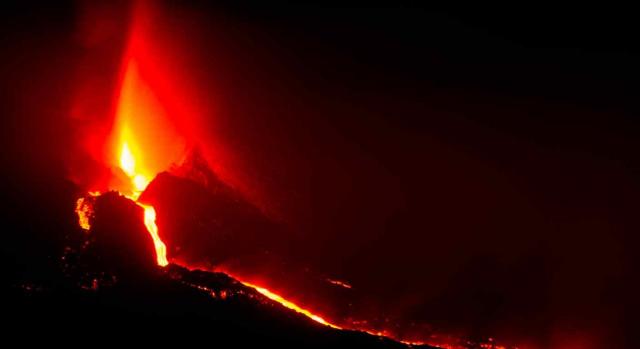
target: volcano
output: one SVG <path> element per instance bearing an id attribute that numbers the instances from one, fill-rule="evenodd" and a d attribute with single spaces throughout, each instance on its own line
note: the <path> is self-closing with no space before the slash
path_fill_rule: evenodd
<path id="1" fill-rule="evenodd" d="M 638 308 L 638 155 L 638 24 L 632 9 L 536 7 L 478 7 L 430 8 L 402 3 L 384 6 L 294 4 L 290 2 L 251 4 L 241 1 L 60 1 L 54 4 L 6 0 L 0 6 L 0 198 L 0 274 L 3 332 L 20 343 L 39 338 L 45 345 L 86 346 L 112 340 L 119 346 L 132 344 L 189 346 L 394 347 L 561 349 L 639 348 L 635 315 Z"/>

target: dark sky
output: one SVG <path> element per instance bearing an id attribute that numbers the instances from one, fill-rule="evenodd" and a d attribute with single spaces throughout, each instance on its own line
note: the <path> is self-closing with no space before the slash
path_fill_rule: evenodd
<path id="1" fill-rule="evenodd" d="M 224 4 L 170 2 L 166 7 L 173 11 L 165 30 L 176 37 L 189 37 L 191 63 L 202 103 L 215 104 L 216 114 L 206 115 L 211 132 L 226 149 L 228 164 L 253 198 L 309 241 L 308 259 L 313 266 L 343 278 L 368 292 L 383 312 L 397 311 L 403 318 L 479 335 L 493 333 L 512 342 L 557 347 L 584 342 L 586 348 L 632 346 L 638 286 L 636 279 L 638 163 L 638 26 L 630 9 L 572 8 L 418 8 L 408 4 L 376 7 Z M 68 112 L 74 96 L 73 80 L 88 49 L 78 44 L 76 5 L 6 5 L 2 12 L 1 94 L 3 166 L 8 190 L 38 190 L 65 177 L 68 149 L 74 146 Z M 117 65 L 119 42 L 116 36 L 104 56 L 104 77 Z"/>

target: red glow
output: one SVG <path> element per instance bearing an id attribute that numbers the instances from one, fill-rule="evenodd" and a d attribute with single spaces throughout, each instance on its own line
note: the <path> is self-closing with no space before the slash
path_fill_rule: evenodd
<path id="1" fill-rule="evenodd" d="M 332 284 L 343 287 L 347 289 L 351 289 L 352 287 L 350 284 L 344 281 L 339 280 L 327 279 L 326 281 Z"/>

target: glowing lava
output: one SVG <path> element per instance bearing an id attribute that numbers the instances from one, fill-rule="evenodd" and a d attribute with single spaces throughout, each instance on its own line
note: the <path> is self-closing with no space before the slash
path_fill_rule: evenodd
<path id="1" fill-rule="evenodd" d="M 157 264 L 161 266 L 165 266 L 169 264 L 166 256 L 166 246 L 160 238 L 158 234 L 158 229 L 156 223 L 156 213 L 155 208 L 151 206 L 138 203 L 144 210 L 144 222 L 147 229 L 153 239 L 156 252 Z"/>
<path id="2" fill-rule="evenodd" d="M 90 219 L 93 214 L 93 206 L 90 200 L 91 197 L 95 197 L 100 195 L 100 192 L 95 191 L 88 193 L 88 197 L 82 197 L 77 200 L 76 203 L 75 211 L 78 216 L 78 224 L 83 230 L 88 231 L 91 229 L 91 224 Z"/>
<path id="3" fill-rule="evenodd" d="M 243 284 L 254 289 L 266 297 L 282 305 L 287 308 L 295 311 L 306 316 L 311 319 L 326 326 L 337 329 L 343 329 L 338 326 L 327 321 L 321 317 L 310 312 L 310 311 L 300 307 L 293 302 L 289 301 L 265 288 L 257 286 L 247 282 L 239 281 Z"/>
<path id="4" fill-rule="evenodd" d="M 93 213 L 93 208 L 91 204 L 87 202 L 87 198 L 81 197 L 76 202 L 76 206 L 75 211 L 78 216 L 78 223 L 80 227 L 86 231 L 90 230 L 91 227 L 90 222 L 90 217 Z"/>

